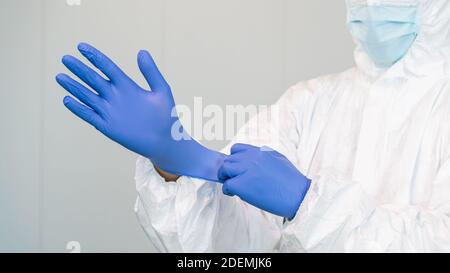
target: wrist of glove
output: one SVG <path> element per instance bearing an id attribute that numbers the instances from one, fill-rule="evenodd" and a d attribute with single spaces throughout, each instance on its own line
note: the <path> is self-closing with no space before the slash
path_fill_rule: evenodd
<path id="1" fill-rule="evenodd" d="M 179 141 L 176 141 L 167 146 L 164 153 L 149 158 L 155 166 L 164 171 L 174 175 L 185 176 L 202 179 L 215 182 L 220 182 L 218 175 L 218 170 L 223 164 L 226 155 L 209 149 L 194 140 L 183 140 Z M 174 158 L 176 155 L 176 161 Z"/>

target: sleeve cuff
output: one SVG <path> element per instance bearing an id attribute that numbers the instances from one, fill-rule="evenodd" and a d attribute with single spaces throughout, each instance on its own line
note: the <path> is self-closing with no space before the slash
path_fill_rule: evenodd
<path id="1" fill-rule="evenodd" d="M 147 197 L 149 197 L 156 202 L 162 201 L 175 196 L 180 183 L 174 182 L 166 182 L 164 178 L 158 173 L 149 159 L 142 157 L 138 157 L 136 164 L 136 171 L 135 175 L 136 189 L 139 193 L 145 190 Z"/>

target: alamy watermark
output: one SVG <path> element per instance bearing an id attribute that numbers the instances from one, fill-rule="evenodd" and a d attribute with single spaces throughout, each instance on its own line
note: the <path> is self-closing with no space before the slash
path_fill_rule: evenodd
<path id="1" fill-rule="evenodd" d="M 80 6 L 82 2 L 81 0 L 66 0 L 67 5 L 72 6 Z"/>
<path id="2" fill-rule="evenodd" d="M 254 140 L 258 140 L 263 139 L 269 132 L 272 142 L 278 141 L 279 126 L 281 121 L 280 110 L 277 105 L 267 106 L 269 105 L 230 105 L 222 106 L 214 104 L 204 105 L 202 97 L 195 97 L 193 108 L 186 105 L 178 105 L 172 111 L 172 117 L 180 116 L 180 120 L 174 123 L 172 127 L 172 137 L 176 140 L 183 140 L 193 138 L 200 141 L 204 140 L 209 141 L 232 141 L 238 133 L 240 138 L 244 138 L 250 142 Z M 249 127 L 244 130 L 240 129 L 249 122 Z"/>
<path id="3" fill-rule="evenodd" d="M 80 242 L 76 241 L 69 241 L 66 245 L 66 250 L 70 253 L 81 253 L 81 246 Z"/>

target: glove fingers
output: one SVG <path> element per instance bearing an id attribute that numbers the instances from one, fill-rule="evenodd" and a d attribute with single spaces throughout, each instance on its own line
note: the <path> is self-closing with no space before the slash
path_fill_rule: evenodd
<path id="1" fill-rule="evenodd" d="M 111 59 L 101 52 L 89 44 L 83 43 L 78 44 L 78 49 L 82 55 L 92 63 L 96 67 L 101 71 L 113 82 L 117 82 L 121 81 L 125 79 L 127 80 L 131 80 Z"/>
<path id="2" fill-rule="evenodd" d="M 225 157 L 224 161 L 226 162 L 233 163 L 245 162 L 245 157 L 246 157 L 245 153 L 241 152 L 238 152 Z"/>
<path id="3" fill-rule="evenodd" d="M 231 154 L 233 154 L 243 152 L 252 149 L 258 149 L 260 148 L 247 144 L 239 143 L 235 143 L 231 148 Z"/>
<path id="4" fill-rule="evenodd" d="M 246 171 L 246 169 L 242 164 L 238 163 L 224 162 L 224 164 L 219 168 L 218 173 L 218 177 L 220 181 L 225 181 L 231 178 L 238 176 L 242 174 Z"/>
<path id="5" fill-rule="evenodd" d="M 109 87 L 109 83 L 105 79 L 92 69 L 83 63 L 75 57 L 67 55 L 63 57 L 62 62 L 67 68 L 84 82 L 95 90 L 101 95 L 106 94 Z"/>
<path id="6" fill-rule="evenodd" d="M 224 182 L 222 186 L 222 190 L 223 194 L 227 195 L 228 196 L 233 196 L 238 195 L 238 192 L 236 188 L 237 183 L 239 183 L 238 181 L 232 178 Z"/>
<path id="7" fill-rule="evenodd" d="M 103 112 L 102 111 L 101 102 L 101 98 L 97 95 L 76 81 L 71 78 L 67 75 L 63 74 L 58 74 L 56 77 L 56 81 L 66 90 L 82 102 L 99 113 Z"/>
<path id="8" fill-rule="evenodd" d="M 145 78 L 149 85 L 152 91 L 168 90 L 169 86 L 162 75 L 152 57 L 148 51 L 142 50 L 138 54 L 138 65 L 142 74 Z"/>
<path id="9" fill-rule="evenodd" d="M 102 118 L 94 111 L 86 106 L 78 102 L 74 99 L 72 97 L 66 96 L 64 99 L 64 105 L 74 114 L 86 122 L 90 124 L 96 128 L 98 130 L 102 132 L 104 127 Z"/>

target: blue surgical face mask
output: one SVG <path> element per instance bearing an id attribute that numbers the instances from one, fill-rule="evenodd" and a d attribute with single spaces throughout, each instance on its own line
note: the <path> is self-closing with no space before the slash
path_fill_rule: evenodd
<path id="1" fill-rule="evenodd" d="M 362 47 L 375 64 L 379 67 L 389 67 L 404 57 L 415 40 L 418 33 L 418 25 L 417 20 L 418 6 L 409 6 L 357 5 L 349 8 L 348 21 L 348 26 L 353 37 L 360 42 Z"/>

